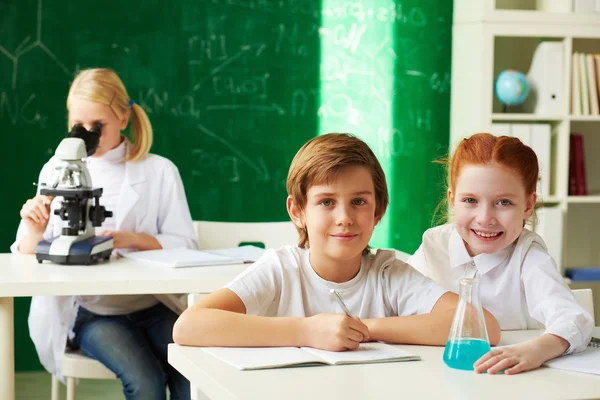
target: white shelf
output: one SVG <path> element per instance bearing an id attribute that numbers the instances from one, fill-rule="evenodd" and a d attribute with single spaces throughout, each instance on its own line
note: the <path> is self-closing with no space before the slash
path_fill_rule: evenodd
<path id="1" fill-rule="evenodd" d="M 569 116 L 570 121 L 595 122 L 600 122 L 600 115 L 573 115 Z"/>
<path id="2" fill-rule="evenodd" d="M 538 198 L 538 199 L 537 203 L 540 204 L 540 203 L 547 204 L 554 204 L 562 202 L 562 200 L 560 197 L 556 196 L 547 196 L 549 197 L 542 198 Z"/>
<path id="3" fill-rule="evenodd" d="M 560 12 L 547 12 L 534 9 L 533 1 L 530 7 L 518 7 L 527 9 L 496 8 L 494 4 L 488 0 L 455 0 L 453 20 L 455 25 L 465 23 L 498 23 L 521 24 L 550 25 L 567 25 L 571 26 L 592 25 L 590 26 L 600 25 L 600 14 L 588 13 Z M 518 30 L 523 27 L 517 27 Z"/>
<path id="4" fill-rule="evenodd" d="M 577 203 L 596 204 L 600 204 L 600 195 L 586 195 L 584 196 L 568 196 L 567 201 L 567 202 L 572 203 Z"/>
<path id="5" fill-rule="evenodd" d="M 549 24 L 572 25 L 600 25 L 600 14 L 584 13 L 572 13 L 546 12 L 534 10 L 496 10 L 487 14 L 484 18 L 485 22 L 492 22 L 524 24 Z"/>
<path id="6" fill-rule="evenodd" d="M 553 238 L 553 254 L 559 267 L 566 265 L 600 265 L 597 241 L 590 239 L 595 236 L 597 228 L 591 222 L 597 220 L 600 214 L 600 160 L 595 155 L 600 149 L 600 115 L 570 115 L 572 53 L 577 52 L 600 53 L 600 14 L 551 13 L 534 10 L 536 0 L 453 0 L 454 10 L 452 45 L 451 148 L 455 147 L 468 133 L 490 130 L 493 123 L 504 124 L 528 124 L 545 123 L 551 125 L 551 155 L 549 165 L 542 166 L 550 173 L 550 185 L 553 196 L 540 197 L 537 205 L 552 208 L 546 215 L 552 226 L 544 229 L 545 234 Z M 494 82 L 499 71 L 509 68 L 520 70 L 525 74 L 530 68 L 538 41 L 561 42 L 563 46 L 562 73 L 561 79 L 564 104 L 556 113 L 541 115 L 529 113 L 499 112 L 502 108 L 494 95 Z M 569 183 L 570 133 L 575 131 L 585 136 L 585 155 L 588 186 L 594 190 L 587 196 L 567 196 Z M 510 5 L 528 9 L 524 10 L 508 9 Z M 506 9 L 496 9 L 497 4 Z"/>
<path id="7" fill-rule="evenodd" d="M 566 118 L 564 115 L 545 115 L 526 113 L 492 113 L 492 121 L 560 121 Z"/>

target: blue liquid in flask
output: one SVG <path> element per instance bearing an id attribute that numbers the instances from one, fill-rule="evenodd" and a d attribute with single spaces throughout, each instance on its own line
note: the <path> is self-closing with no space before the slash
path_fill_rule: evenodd
<path id="1" fill-rule="evenodd" d="M 473 364 L 483 355 L 490 351 L 490 345 L 488 341 L 479 339 L 461 339 L 457 340 L 448 341 L 445 348 L 443 359 L 444 361 L 449 367 L 462 370 L 474 370 Z"/>

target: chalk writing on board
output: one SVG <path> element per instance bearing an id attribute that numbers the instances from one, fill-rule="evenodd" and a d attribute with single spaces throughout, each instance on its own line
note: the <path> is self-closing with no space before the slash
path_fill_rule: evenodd
<path id="1" fill-rule="evenodd" d="M 327 119 L 331 117 L 344 119 L 349 123 L 355 126 L 361 124 L 361 112 L 353 106 L 353 99 L 348 95 L 344 93 L 336 93 L 331 95 L 329 99 L 323 104 L 321 106 L 318 111 L 318 116 L 324 119 Z"/>
<path id="2" fill-rule="evenodd" d="M 0 92 L 0 120 L 7 118 L 9 119 L 11 124 L 15 125 L 20 122 L 30 125 L 38 124 L 42 128 L 46 127 L 47 117 L 41 115 L 35 106 L 37 96 L 33 93 L 23 97 L 16 93 L 10 95 L 5 92 Z"/>
<path id="3" fill-rule="evenodd" d="M 30 43 L 31 37 L 29 36 L 25 37 L 21 43 L 17 47 L 13 54 L 0 43 L 0 53 L 7 57 L 13 63 L 12 80 L 12 90 L 16 89 L 17 85 L 17 77 L 18 73 L 19 59 L 27 53 L 37 48 L 38 48 L 50 57 L 60 69 L 64 71 L 66 75 L 70 75 L 70 71 L 44 43 L 42 39 L 42 0 L 38 0 L 37 11 L 36 38 L 32 43 Z"/>
<path id="4" fill-rule="evenodd" d="M 188 52 L 195 57 L 187 62 L 191 65 L 195 65 L 202 64 L 206 61 L 220 61 L 225 60 L 228 58 L 226 46 L 226 36 L 221 34 L 219 35 L 212 34 L 208 39 L 203 39 L 198 36 L 193 36 L 188 39 Z"/>
<path id="5" fill-rule="evenodd" d="M 295 89 L 292 96 L 291 107 L 291 113 L 293 117 L 299 116 L 303 116 L 307 115 L 307 111 L 315 109 L 316 105 L 319 100 L 317 97 L 318 95 L 318 89 Z"/>
<path id="6" fill-rule="evenodd" d="M 448 92 L 450 90 L 451 80 L 450 72 L 446 72 L 442 74 L 436 72 L 431 75 L 430 80 L 430 85 L 433 90 L 442 93 Z"/>
<path id="7" fill-rule="evenodd" d="M 276 53 L 280 53 L 284 52 L 292 56 L 305 57 L 312 56 L 309 47 L 305 44 L 306 37 L 319 32 L 318 26 L 314 25 L 307 30 L 300 27 L 300 24 L 296 23 L 286 25 L 281 23 L 271 30 L 277 35 L 277 37 L 274 48 Z"/>
<path id="8" fill-rule="evenodd" d="M 318 13 L 315 9 L 314 2 L 316 0 L 261 0 L 257 1 L 239 0 L 211 0 L 213 4 L 223 5 L 265 12 L 276 12 L 284 10 L 292 14 L 297 14 L 309 16 L 316 18 L 318 17 Z"/>
<path id="9" fill-rule="evenodd" d="M 192 171 L 192 175 L 197 176 L 210 175 L 214 175 L 215 169 L 230 182 L 239 182 L 240 178 L 238 166 L 239 162 L 238 158 L 234 156 L 226 156 L 224 157 L 217 153 L 207 151 L 203 149 L 194 149 L 191 151 L 195 161 L 194 163 L 195 167 Z"/>
<path id="10" fill-rule="evenodd" d="M 395 4 L 392 2 L 386 7 L 369 7 L 362 2 L 354 1 L 348 1 L 337 5 L 333 7 L 324 9 L 322 12 L 323 16 L 329 19 L 356 19 L 359 23 L 371 19 L 381 22 L 398 23 L 414 27 L 423 27 L 427 25 L 427 17 L 421 8 L 417 7 L 408 7 L 401 3 Z"/>
<path id="11" fill-rule="evenodd" d="M 325 28 L 320 28 L 319 33 L 323 36 L 330 36 L 331 40 L 334 45 L 350 51 L 351 53 L 355 53 L 360 44 L 361 39 L 367 29 L 367 24 L 361 24 L 353 23 L 348 27 L 344 24 L 338 24 L 331 29 Z"/>
<path id="12" fill-rule="evenodd" d="M 189 116 L 197 119 L 200 118 L 200 111 L 197 107 L 194 97 L 190 95 L 184 95 L 177 99 L 172 99 L 168 92 L 164 91 L 161 93 L 156 92 L 152 87 L 148 89 L 139 91 L 136 101 L 149 114 L 160 114 L 174 116 Z"/>
<path id="13" fill-rule="evenodd" d="M 270 178 L 269 170 L 268 170 L 262 157 L 257 157 L 255 161 L 252 160 L 252 158 L 244 154 L 242 151 L 220 135 L 219 135 L 201 124 L 199 124 L 198 129 L 206 135 L 221 143 L 258 174 L 258 181 L 268 181 Z"/>
<path id="14" fill-rule="evenodd" d="M 267 73 L 261 75 L 241 77 L 220 75 L 212 77 L 212 87 L 213 91 L 216 96 L 241 95 L 254 96 L 258 98 L 263 99 L 268 97 L 268 82 L 269 74 Z"/>
<path id="15" fill-rule="evenodd" d="M 280 106 L 275 103 L 271 103 L 270 105 L 256 105 L 234 104 L 230 104 L 208 105 L 206 107 L 207 111 L 217 111 L 224 110 L 228 111 L 232 110 L 243 111 L 258 111 L 275 112 L 280 115 L 285 114 L 285 110 Z"/>
<path id="16" fill-rule="evenodd" d="M 425 132 L 432 132 L 432 110 L 427 108 L 428 109 L 418 108 L 409 108 L 408 111 L 409 117 L 411 122 L 414 127 L 421 130 Z"/>

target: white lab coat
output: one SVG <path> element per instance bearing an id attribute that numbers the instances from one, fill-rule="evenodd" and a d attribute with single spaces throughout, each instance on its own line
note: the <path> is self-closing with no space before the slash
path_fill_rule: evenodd
<path id="1" fill-rule="evenodd" d="M 407 261 L 410 265 L 448 290 L 458 293 L 459 279 L 463 277 L 472 277 L 476 270 L 480 283 L 480 295 L 482 306 L 492 313 L 498 321 L 502 330 L 541 329 L 540 323 L 544 325 L 547 333 L 553 334 L 563 338 L 569 342 L 570 346 L 566 353 L 584 351 L 590 339 L 593 327 L 592 317 L 578 303 L 560 275 L 552 258 L 548 253 L 543 238 L 525 228 L 514 245 L 492 254 L 480 254 L 474 257 L 469 255 L 462 239 L 456 230 L 454 224 L 447 224 L 427 230 L 423 236 L 423 241 L 417 252 Z"/>
<path id="2" fill-rule="evenodd" d="M 126 162 L 125 176 L 117 204 L 116 215 L 116 230 L 131 231 L 152 235 L 158 240 L 163 248 L 173 248 L 177 247 L 198 248 L 197 241 L 182 182 L 176 166 L 169 160 L 163 157 L 151 154 L 139 162 Z M 68 336 L 73 334 L 72 329 L 74 325 L 78 307 L 74 296 L 37 296 L 32 298 L 28 321 L 30 334 L 41 362 L 48 372 L 60 376 L 62 359 Z M 52 215 L 44 235 L 44 239 L 60 235 L 62 226 L 59 216 Z M 52 175 L 57 158 L 53 157 L 43 166 L 38 182 L 51 182 Z M 185 305 L 177 303 L 178 298 L 170 295 L 161 295 L 157 298 L 172 308 L 175 304 L 180 312 Z M 16 241 L 11 247 L 11 252 L 18 252 L 18 243 L 28 230 L 22 220 L 18 229 Z M 59 202 L 55 199 L 51 206 L 52 210 L 59 207 Z"/>

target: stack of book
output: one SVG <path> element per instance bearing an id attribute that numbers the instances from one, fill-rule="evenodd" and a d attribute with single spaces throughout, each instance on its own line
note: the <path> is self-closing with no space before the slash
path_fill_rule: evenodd
<path id="1" fill-rule="evenodd" d="M 573 115 L 600 115 L 599 99 L 600 83 L 600 54 L 579 53 L 575 52 L 572 56 L 572 76 L 571 105 L 571 111 Z"/>

